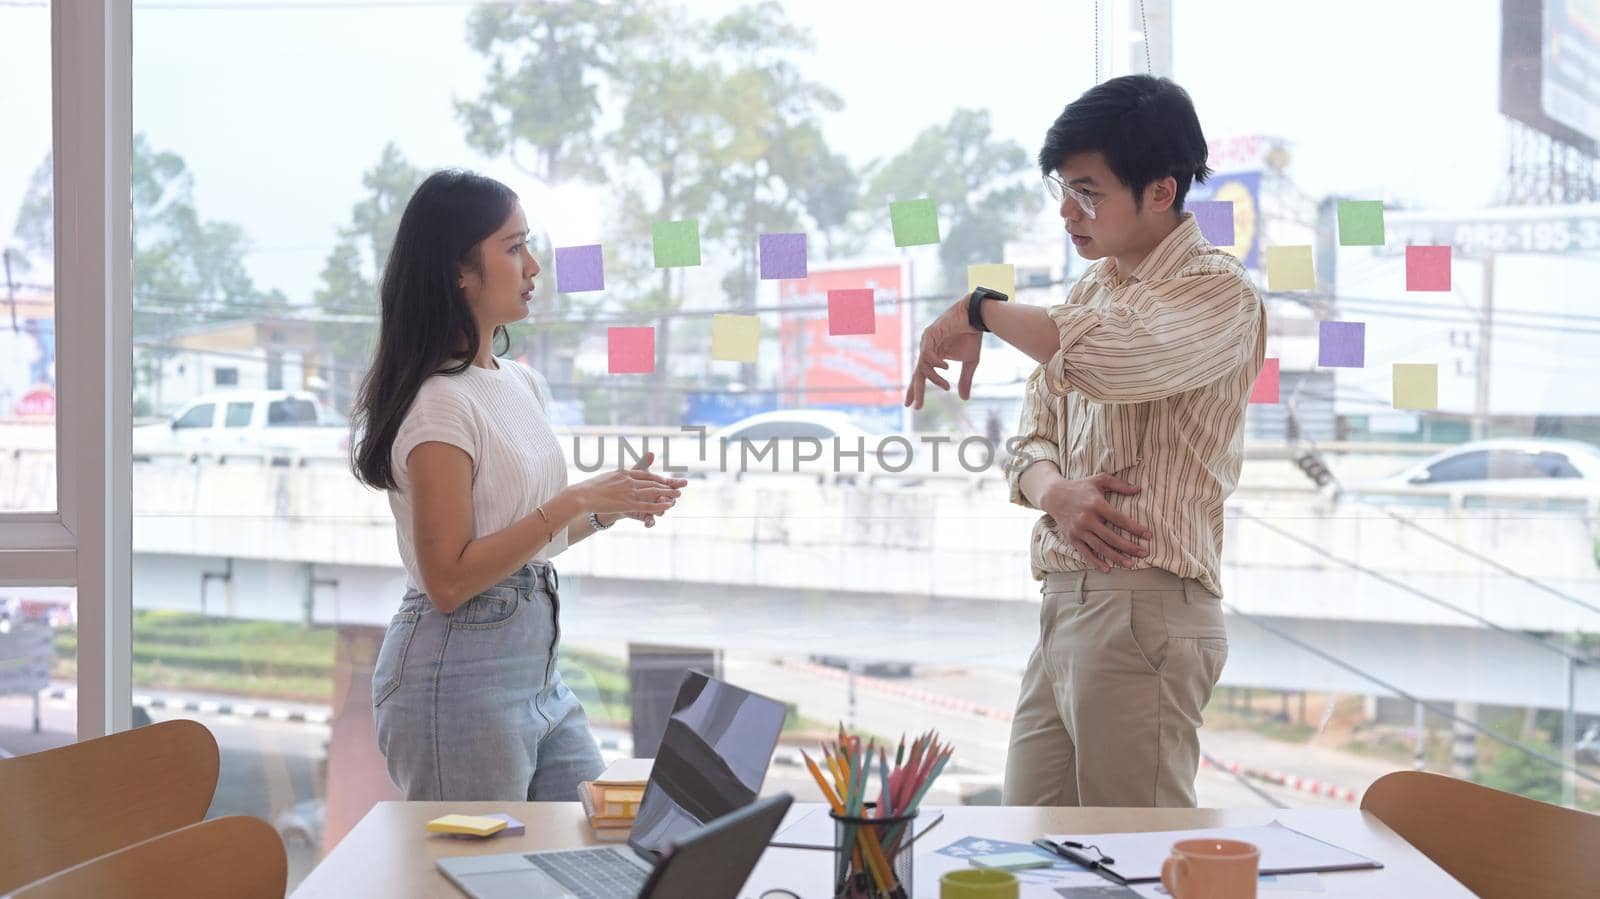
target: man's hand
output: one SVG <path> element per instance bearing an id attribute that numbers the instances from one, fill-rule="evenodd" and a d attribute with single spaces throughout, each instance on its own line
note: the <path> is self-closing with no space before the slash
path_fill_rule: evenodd
<path id="1" fill-rule="evenodd" d="M 1126 534 L 1149 540 L 1153 536 L 1149 530 L 1113 506 L 1106 498 L 1107 492 L 1134 496 L 1141 489 L 1106 473 L 1083 479 L 1069 480 L 1059 477 L 1047 487 L 1038 504 L 1039 508 L 1054 519 L 1056 531 L 1074 546 L 1083 558 L 1103 573 L 1108 573 L 1113 565 L 1132 569 L 1136 557 L 1144 558 L 1149 552 Z"/>
<path id="2" fill-rule="evenodd" d="M 970 397 L 972 379 L 976 369 L 982 347 L 982 334 L 971 327 L 967 318 L 968 296 L 964 296 L 925 329 L 922 335 L 917 363 L 903 404 L 920 410 L 923 406 L 926 382 L 931 381 L 942 389 L 948 391 L 951 385 L 936 370 L 949 368 L 946 360 L 956 360 L 962 363 L 958 386 L 958 394 L 963 401 Z"/>

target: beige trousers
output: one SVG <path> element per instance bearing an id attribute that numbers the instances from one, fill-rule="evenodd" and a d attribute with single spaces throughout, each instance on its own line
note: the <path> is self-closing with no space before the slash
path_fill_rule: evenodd
<path id="1" fill-rule="evenodd" d="M 1220 600 L 1191 579 L 1183 579 L 1161 569 L 1116 569 L 1106 574 L 1091 572 L 1050 573 L 1044 581 L 1039 640 L 1027 665 L 1012 726 L 1003 793 L 1005 805 L 1195 807 L 1194 781 L 1199 763 L 1198 727 L 1228 653 Z"/>

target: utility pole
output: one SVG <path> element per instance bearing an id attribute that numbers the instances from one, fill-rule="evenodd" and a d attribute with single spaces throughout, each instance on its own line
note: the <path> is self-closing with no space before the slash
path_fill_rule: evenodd
<path id="1" fill-rule="evenodd" d="M 1478 342 L 1476 349 L 1474 413 L 1472 431 L 1474 439 L 1485 439 L 1488 435 L 1488 424 L 1490 412 L 1490 384 L 1495 256 L 1491 253 L 1483 258 L 1482 296 L 1479 309 Z"/>

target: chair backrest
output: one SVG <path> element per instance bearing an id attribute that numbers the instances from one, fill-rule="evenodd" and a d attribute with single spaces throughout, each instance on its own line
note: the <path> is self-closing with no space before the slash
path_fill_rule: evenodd
<path id="1" fill-rule="evenodd" d="M 102 899 L 179 899 L 224 896 L 234 899 L 284 899 L 287 882 L 287 861 L 283 844 L 272 827 L 258 818 L 230 816 L 192 824 L 68 868 L 17 890 L 9 899 L 63 899 L 92 896 Z"/>
<path id="2" fill-rule="evenodd" d="M 1414 771 L 1401 771 L 1385 775 L 1371 785 L 1361 800 L 1361 808 L 1370 812 L 1474 893 L 1488 899 L 1594 897 L 1600 889 L 1600 816 L 1545 803 L 1443 775 Z"/>
<path id="3" fill-rule="evenodd" d="M 189 720 L 172 720 L 23 756 L 0 760 L 0 893 L 105 854 L 203 819 L 215 792 L 220 767 L 217 743 L 205 726 Z"/>

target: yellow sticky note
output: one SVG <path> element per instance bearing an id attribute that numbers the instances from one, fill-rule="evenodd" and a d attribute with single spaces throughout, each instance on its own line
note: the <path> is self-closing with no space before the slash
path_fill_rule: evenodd
<path id="1" fill-rule="evenodd" d="M 975 264 L 968 266 L 968 278 L 967 289 L 970 293 L 980 286 L 986 287 L 1006 294 L 1008 298 L 1016 299 L 1016 283 L 1015 266 L 1011 264 Z"/>
<path id="2" fill-rule="evenodd" d="M 464 834 L 479 836 L 488 836 L 506 828 L 508 822 L 502 819 L 455 814 L 450 814 L 429 821 L 425 827 L 429 833 Z"/>
<path id="3" fill-rule="evenodd" d="M 717 314 L 713 316 L 713 330 L 712 353 L 713 359 L 719 361 L 756 362 L 760 335 L 759 316 L 749 315 Z"/>
<path id="4" fill-rule="evenodd" d="M 1399 410 L 1436 410 L 1438 406 L 1438 364 L 1400 364 L 1393 364 L 1393 408 Z"/>
<path id="5" fill-rule="evenodd" d="M 1267 248 L 1268 289 L 1272 291 L 1289 290 L 1307 290 L 1315 288 L 1312 246 L 1275 246 Z"/>

